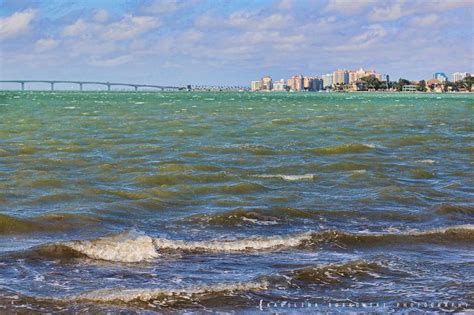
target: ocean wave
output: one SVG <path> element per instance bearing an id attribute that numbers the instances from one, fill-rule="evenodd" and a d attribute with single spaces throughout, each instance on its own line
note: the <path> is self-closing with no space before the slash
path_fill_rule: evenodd
<path id="1" fill-rule="evenodd" d="M 308 150 L 313 153 L 320 154 L 325 154 L 329 155 L 334 154 L 342 154 L 357 153 L 361 153 L 373 150 L 376 146 L 372 144 L 356 143 L 347 143 L 349 144 L 345 144 L 323 147 L 321 147 Z"/>
<path id="2" fill-rule="evenodd" d="M 131 263 L 151 260 L 157 258 L 159 254 L 151 237 L 137 233 L 136 231 L 126 232 L 93 240 L 71 241 L 60 244 L 76 252 L 84 255 L 90 258 L 100 260 Z"/>
<path id="3" fill-rule="evenodd" d="M 68 213 L 53 213 L 32 218 L 19 218 L 7 215 L 0 214 L 0 235 L 9 234 L 22 234 L 40 232 L 53 232 L 69 230 L 86 225 L 99 222 L 99 218 L 87 215 Z"/>
<path id="4" fill-rule="evenodd" d="M 249 223 L 260 225 L 269 225 L 278 224 L 281 218 L 274 216 L 265 214 L 258 210 L 254 211 L 250 211 L 243 209 L 237 209 L 232 211 L 222 213 L 198 215 L 194 215 L 190 217 L 184 219 L 183 221 L 188 222 L 206 224 L 220 226 L 239 226 L 244 224 Z"/>
<path id="5" fill-rule="evenodd" d="M 135 288 L 131 289 L 121 288 L 109 288 L 96 290 L 65 298 L 64 301 L 104 303 L 158 303 L 162 307 L 177 306 L 181 303 L 192 301 L 199 304 L 205 304 L 208 299 L 221 299 L 226 296 L 237 296 L 254 292 L 259 292 L 278 287 L 305 287 L 315 285 L 349 285 L 355 282 L 370 278 L 374 279 L 393 276 L 409 276 L 409 274 L 400 270 L 394 270 L 386 266 L 381 262 L 358 260 L 346 262 L 303 267 L 275 274 L 260 276 L 247 282 L 225 283 L 202 285 L 194 285 L 177 288 Z"/>
<path id="6" fill-rule="evenodd" d="M 268 178 L 281 179 L 285 181 L 311 181 L 315 179 L 317 175 L 313 174 L 293 175 L 273 174 L 263 174 L 261 175 L 254 175 L 254 177 L 263 178 Z"/>
<path id="7" fill-rule="evenodd" d="M 268 288 L 268 283 L 265 281 L 250 282 L 193 286 L 182 288 L 149 288 L 127 289 L 118 288 L 106 289 L 102 289 L 84 293 L 67 299 L 78 302 L 94 302 L 105 303 L 116 302 L 120 303 L 141 302 L 145 302 L 161 300 L 161 305 L 164 306 L 190 300 L 191 299 L 197 300 L 208 297 L 214 298 L 221 298 L 225 296 L 233 296 L 238 293 L 253 291 L 261 291 Z"/>
<path id="8" fill-rule="evenodd" d="M 474 206 L 470 205 L 461 205 L 447 204 L 443 204 L 441 205 L 436 207 L 435 210 L 436 213 L 446 215 L 455 215 L 457 214 L 469 216 L 474 216 Z"/>
<path id="9" fill-rule="evenodd" d="M 215 146 L 204 146 L 199 149 L 202 151 L 212 153 L 217 153 L 230 154 L 234 153 L 238 154 L 247 153 L 255 155 L 277 155 L 283 152 L 278 150 L 271 147 L 261 145 L 251 144 L 241 144 L 237 145 Z"/>
<path id="10" fill-rule="evenodd" d="M 409 274 L 399 270 L 394 270 L 389 268 L 382 263 L 374 261 L 357 260 L 341 263 L 306 267 L 294 270 L 286 274 L 285 278 L 290 279 L 290 282 L 300 286 L 307 284 L 331 285 L 369 278 L 380 278 L 393 275 L 406 276 Z"/>
<path id="11" fill-rule="evenodd" d="M 232 227 L 246 225 L 273 225 L 291 222 L 297 219 L 307 219 L 314 218 L 316 214 L 303 210 L 291 208 L 254 209 L 238 208 L 230 211 L 207 214 L 198 214 L 187 217 L 182 220 L 187 223 L 194 223 L 205 224 L 213 226 Z"/>
<path id="12" fill-rule="evenodd" d="M 271 208 L 238 208 L 223 212 L 200 214 L 192 215 L 181 220 L 187 224 L 198 224 L 219 227 L 236 227 L 250 225 L 268 225 L 287 224 L 304 221 L 312 223 L 321 220 L 372 220 L 410 222 L 417 222 L 426 220 L 429 216 L 426 214 L 412 213 L 396 211 L 365 211 L 302 209 L 286 207 L 273 207 Z"/>
<path id="13" fill-rule="evenodd" d="M 159 174 L 143 176 L 136 177 L 137 182 L 141 184 L 153 186 L 162 185 L 172 185 L 188 183 L 212 183 L 229 181 L 235 178 L 235 176 L 232 176 L 224 172 L 220 172 L 216 173 L 190 174 L 181 173 L 179 174 Z"/>
<path id="14" fill-rule="evenodd" d="M 220 193 L 221 194 L 246 194 L 265 191 L 269 189 L 265 186 L 254 183 L 248 182 L 241 183 L 228 185 L 210 186 L 204 186 L 196 187 L 192 189 L 192 193 L 196 195 Z"/>
<path id="15" fill-rule="evenodd" d="M 67 248 L 93 259 L 129 263 L 153 260 L 157 258 L 162 254 L 179 252 L 194 253 L 206 252 L 219 253 L 230 253 L 287 250 L 292 249 L 313 249 L 324 245 L 335 246 L 339 248 L 393 245 L 397 243 L 403 244 L 420 243 L 465 243 L 472 244 L 474 240 L 474 225 L 460 225 L 437 229 L 421 231 L 413 231 L 394 233 L 368 233 L 364 232 L 352 233 L 334 230 L 321 231 L 317 232 L 312 231 L 296 234 L 280 236 L 257 236 L 233 240 L 219 239 L 203 241 L 190 241 L 161 238 L 155 238 L 133 231 L 122 233 L 93 240 L 72 241 L 56 244 Z"/>

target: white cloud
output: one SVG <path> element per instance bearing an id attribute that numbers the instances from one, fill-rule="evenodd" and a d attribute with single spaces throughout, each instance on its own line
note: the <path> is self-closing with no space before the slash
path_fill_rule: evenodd
<path id="1" fill-rule="evenodd" d="M 246 11 L 237 11 L 225 18 L 221 18 L 205 14 L 198 17 L 195 22 L 195 26 L 203 28 L 224 28 L 222 27 L 250 30 L 261 30 L 283 29 L 289 26 L 293 21 L 292 15 L 284 14 L 273 14 L 265 16 Z"/>
<path id="2" fill-rule="evenodd" d="M 100 23 L 103 23 L 107 21 L 109 17 L 109 15 L 108 11 L 104 9 L 99 9 L 101 10 L 98 10 L 94 13 L 93 20 Z"/>
<path id="3" fill-rule="evenodd" d="M 430 26 L 434 25 L 438 23 L 440 19 L 438 15 L 434 14 L 430 14 L 428 15 L 420 16 L 412 18 L 411 23 L 414 26 L 422 26 L 420 27 Z"/>
<path id="4" fill-rule="evenodd" d="M 49 50 L 50 50 L 58 46 L 60 42 L 61 41 L 50 38 L 44 38 L 46 39 L 41 39 L 35 42 L 35 50 L 39 52 L 43 52 Z"/>
<path id="5" fill-rule="evenodd" d="M 288 10 L 292 9 L 294 2 L 294 0 L 280 0 L 280 2 L 275 6 L 280 10 Z"/>
<path id="6" fill-rule="evenodd" d="M 155 0 L 150 4 L 142 7 L 142 11 L 147 14 L 155 14 L 159 15 L 164 14 L 168 14 L 194 5 L 200 1 L 198 0 Z"/>
<path id="7" fill-rule="evenodd" d="M 79 19 L 74 23 L 65 27 L 63 31 L 63 34 L 67 36 L 75 36 L 83 34 L 88 28 L 88 24 L 83 21 L 82 19 Z"/>
<path id="8" fill-rule="evenodd" d="M 190 29 L 192 30 L 185 31 L 181 34 L 180 39 L 181 40 L 188 43 L 194 43 L 199 41 L 205 36 L 204 33 L 196 30 Z"/>
<path id="9" fill-rule="evenodd" d="M 20 35 L 25 33 L 29 30 L 30 22 L 34 19 L 36 15 L 36 11 L 32 10 L 27 10 L 20 12 L 16 12 L 10 16 L 0 18 L 0 39 L 6 39 Z"/>
<path id="10" fill-rule="evenodd" d="M 329 50 L 342 52 L 347 51 L 356 52 L 359 50 L 367 49 L 384 37 L 389 33 L 382 25 L 378 24 L 374 24 L 367 27 L 366 31 L 360 34 L 354 36 L 348 40 L 345 44 L 339 45 L 335 47 L 330 48 Z"/>
<path id="11" fill-rule="evenodd" d="M 431 5 L 427 6 L 428 10 L 438 11 L 441 12 L 447 10 L 455 9 L 461 7 L 466 7 L 472 9 L 474 8 L 474 2 L 470 0 L 448 0 L 450 1 L 444 0 L 431 0 L 430 4 Z"/>
<path id="12" fill-rule="evenodd" d="M 387 21 L 394 21 L 406 16 L 410 16 L 416 14 L 426 14 L 432 12 L 444 12 L 462 7 L 472 10 L 474 7 L 474 1 L 468 0 L 431 0 L 428 2 L 424 0 L 414 0 L 410 1 L 404 0 L 397 0 L 392 2 L 391 2 L 389 6 L 384 6 L 383 4 L 373 8 L 369 15 L 369 19 L 372 21 L 382 22 Z"/>
<path id="13" fill-rule="evenodd" d="M 125 15 L 121 20 L 107 24 L 100 24 L 92 22 L 86 22 L 80 18 L 74 23 L 64 28 L 63 34 L 67 36 L 74 36 L 94 38 L 99 38 L 112 41 L 121 40 L 132 39 L 141 34 L 149 31 L 159 26 L 161 23 L 157 18 L 149 16 L 141 16 Z"/>
<path id="14" fill-rule="evenodd" d="M 130 55 L 122 55 L 117 57 L 105 59 L 90 59 L 89 64 L 96 66 L 106 67 L 110 67 L 124 64 L 129 62 L 133 60 L 133 57 Z"/>
<path id="15" fill-rule="evenodd" d="M 325 9 L 327 11 L 336 11 L 343 14 L 348 15 L 353 15 L 358 13 L 365 9 L 370 5 L 374 5 L 379 1 L 375 0 L 329 0 L 329 1 Z"/>
<path id="16" fill-rule="evenodd" d="M 387 7 L 377 7 L 373 9 L 369 15 L 370 20 L 375 21 L 392 21 L 397 20 L 404 16 L 411 14 L 414 11 L 407 8 L 402 8 L 403 1 L 399 2 L 394 2 L 391 6 Z"/>
<path id="17" fill-rule="evenodd" d="M 126 15 L 123 19 L 117 22 L 107 25 L 105 31 L 101 34 L 105 39 L 114 40 L 120 40 L 131 39 L 139 35 L 157 27 L 161 24 L 159 20 L 153 17 L 147 16 L 138 16 Z"/>

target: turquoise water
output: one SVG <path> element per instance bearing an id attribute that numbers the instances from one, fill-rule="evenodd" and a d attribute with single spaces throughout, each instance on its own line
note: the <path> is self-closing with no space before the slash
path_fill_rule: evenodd
<path id="1" fill-rule="evenodd" d="M 376 311 L 443 310 L 437 303 L 446 301 L 463 304 L 448 308 L 452 310 L 472 308 L 474 297 L 474 190 L 473 186 L 474 96 L 467 94 L 256 93 L 26 92 L 1 92 L 0 101 L 0 305 L 8 311 L 111 311 L 228 310 L 247 311 L 272 310 L 271 301 L 318 303 L 318 311 L 332 311 L 328 303 L 386 303 Z M 406 302 L 431 303 L 426 305 L 399 306 Z M 366 310 L 361 308 L 341 306 L 338 310 Z"/>

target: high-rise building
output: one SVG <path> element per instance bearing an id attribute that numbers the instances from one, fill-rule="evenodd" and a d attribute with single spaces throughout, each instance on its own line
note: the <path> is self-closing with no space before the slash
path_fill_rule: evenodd
<path id="1" fill-rule="evenodd" d="M 433 78 L 438 80 L 442 82 L 448 81 L 448 78 L 445 73 L 441 72 L 438 72 L 433 75 Z"/>
<path id="2" fill-rule="evenodd" d="M 322 76 L 323 83 L 323 87 L 325 88 L 329 88 L 332 87 L 333 83 L 333 75 L 334 74 L 330 73 Z"/>
<path id="3" fill-rule="evenodd" d="M 347 70 L 339 69 L 333 72 L 333 84 L 348 84 L 349 82 L 349 74 Z"/>
<path id="4" fill-rule="evenodd" d="M 269 76 L 264 76 L 261 81 L 262 83 L 262 90 L 266 90 L 268 91 L 272 90 L 273 87 L 272 82 L 272 78 Z"/>
<path id="5" fill-rule="evenodd" d="M 321 78 L 317 78 L 317 77 L 313 79 L 312 84 L 312 91 L 318 91 L 323 90 L 323 80 Z"/>
<path id="6" fill-rule="evenodd" d="M 311 90 L 312 87 L 312 83 L 313 79 L 314 78 L 305 76 L 303 79 L 303 84 L 304 90 L 309 90 L 307 91 Z"/>
<path id="7" fill-rule="evenodd" d="M 457 73 L 453 73 L 453 82 L 461 81 L 467 77 L 470 77 L 471 75 L 470 73 L 464 72 L 455 72 Z"/>
<path id="8" fill-rule="evenodd" d="M 304 86 L 304 80 L 302 75 L 293 75 L 292 78 L 288 80 L 288 86 L 290 89 L 291 90 L 295 91 L 299 91 L 303 90 Z"/>
<path id="9" fill-rule="evenodd" d="M 275 81 L 273 84 L 273 91 L 285 91 L 287 90 L 287 86 L 283 78 L 279 81 Z"/>
<path id="10" fill-rule="evenodd" d="M 351 84 L 358 80 L 359 79 L 356 71 L 350 70 L 349 72 L 348 70 L 349 80 L 349 84 Z"/>
<path id="11" fill-rule="evenodd" d="M 258 91 L 262 89 L 263 85 L 262 81 L 261 80 L 257 80 L 255 81 L 251 81 L 251 91 Z"/>
<path id="12" fill-rule="evenodd" d="M 376 78 L 381 81 L 382 79 L 382 75 L 378 73 L 374 70 L 365 70 L 362 68 L 358 69 L 360 70 L 354 70 L 348 71 L 349 79 L 349 84 L 351 84 L 365 77 L 371 76 Z"/>
<path id="13" fill-rule="evenodd" d="M 311 91 L 317 91 L 322 90 L 323 86 L 323 80 L 317 77 L 304 77 L 303 80 L 303 84 L 304 90 Z"/>

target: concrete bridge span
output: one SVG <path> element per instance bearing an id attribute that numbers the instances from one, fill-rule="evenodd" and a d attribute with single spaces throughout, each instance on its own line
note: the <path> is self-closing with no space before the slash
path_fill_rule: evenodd
<path id="1" fill-rule="evenodd" d="M 50 84 L 50 90 L 54 92 L 55 84 L 65 83 L 68 84 L 76 84 L 79 86 L 79 90 L 82 91 L 84 85 L 102 85 L 106 86 L 108 91 L 111 91 L 111 86 L 121 86 L 132 87 L 136 92 L 140 88 L 154 88 L 163 91 L 167 90 L 171 91 L 182 90 L 187 89 L 184 87 L 168 86 L 145 84 L 124 83 L 112 82 L 86 81 L 62 80 L 0 80 L 0 83 L 16 83 L 20 84 L 21 90 L 25 90 L 25 83 L 43 83 Z"/>

